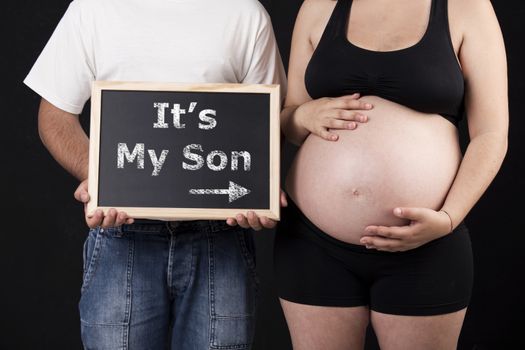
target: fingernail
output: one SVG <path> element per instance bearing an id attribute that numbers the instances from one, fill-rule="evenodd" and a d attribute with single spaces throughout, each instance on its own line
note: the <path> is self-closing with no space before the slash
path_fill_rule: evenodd
<path id="1" fill-rule="evenodd" d="M 352 122 L 348 124 L 348 129 L 355 129 L 357 125 L 355 125 L 357 124 Z"/>
<path id="2" fill-rule="evenodd" d="M 359 115 L 358 117 L 359 121 L 364 122 L 367 120 L 367 116 L 363 115 Z"/>
<path id="3" fill-rule="evenodd" d="M 337 137 L 338 136 L 335 135 L 331 136 L 331 140 L 335 141 L 336 139 L 337 141 Z"/>
<path id="4" fill-rule="evenodd" d="M 402 210 L 399 208 L 395 208 L 394 210 L 394 214 L 396 215 L 400 215 L 402 214 Z"/>
<path id="5" fill-rule="evenodd" d="M 366 102 L 365 107 L 369 109 L 373 107 L 372 104 L 368 103 L 367 104 Z"/>

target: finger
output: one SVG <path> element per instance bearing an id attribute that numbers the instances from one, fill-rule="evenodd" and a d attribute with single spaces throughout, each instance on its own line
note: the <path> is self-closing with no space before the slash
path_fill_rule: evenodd
<path id="1" fill-rule="evenodd" d="M 353 93 L 355 94 L 341 96 L 339 97 L 331 98 L 328 100 L 333 101 L 342 101 L 353 100 L 357 100 L 361 97 L 360 93 Z"/>
<path id="2" fill-rule="evenodd" d="M 344 98 L 340 98 L 338 99 L 334 99 L 331 103 L 331 107 L 334 108 L 340 109 L 355 110 L 369 110 L 373 108 L 373 105 L 370 103 L 354 99 Z"/>
<path id="3" fill-rule="evenodd" d="M 115 226 L 119 226 L 124 224 L 125 222 L 126 224 L 127 214 L 124 212 L 118 212 L 115 223 Z"/>
<path id="4" fill-rule="evenodd" d="M 235 218 L 239 226 L 240 226 L 243 228 L 250 228 L 250 226 L 246 217 L 242 214 L 237 214 Z"/>
<path id="5" fill-rule="evenodd" d="M 399 239 L 404 239 L 414 231 L 414 227 L 407 225 L 405 226 L 369 226 L 365 228 L 365 232 L 369 235 L 377 235 L 388 238 Z"/>
<path id="6" fill-rule="evenodd" d="M 338 139 L 338 135 L 334 133 L 329 132 L 326 128 L 321 128 L 315 133 L 318 135 L 322 138 L 329 141 L 337 141 Z"/>
<path id="7" fill-rule="evenodd" d="M 329 119 L 329 120 L 326 126 L 332 129 L 348 129 L 352 130 L 356 128 L 357 127 L 357 123 L 353 121 L 346 121 L 338 119 Z"/>
<path id="8" fill-rule="evenodd" d="M 90 197 L 86 187 L 84 187 L 81 183 L 74 193 L 74 198 L 78 201 L 84 203 L 90 202 L 89 201 Z"/>
<path id="9" fill-rule="evenodd" d="M 349 121 L 355 121 L 363 123 L 368 121 L 368 117 L 364 114 L 349 110 L 341 109 L 336 109 L 338 110 L 334 110 L 334 117 L 338 119 L 341 119 Z"/>
<path id="10" fill-rule="evenodd" d="M 263 227 L 267 229 L 274 229 L 277 223 L 275 220 L 272 220 L 265 216 L 261 216 L 263 217 L 260 217 L 260 222 Z"/>
<path id="11" fill-rule="evenodd" d="M 350 95 L 339 96 L 341 97 L 328 98 L 328 100 L 345 99 L 359 99 L 361 97 L 360 93 L 354 93 Z"/>
<path id="12" fill-rule="evenodd" d="M 132 224 L 134 223 L 134 219 L 133 218 L 129 218 L 129 216 L 126 220 L 126 224 L 130 225 L 128 224 Z"/>
<path id="13" fill-rule="evenodd" d="M 81 191 L 80 196 L 80 201 L 84 203 L 88 203 L 90 201 L 90 197 L 88 192 L 86 191 Z"/>
<path id="14" fill-rule="evenodd" d="M 231 217 L 226 219 L 226 223 L 230 226 L 235 226 L 237 225 L 237 221 L 235 220 L 236 219 Z"/>
<path id="15" fill-rule="evenodd" d="M 357 99 L 361 97 L 360 93 L 353 93 L 352 95 L 348 95 L 342 96 L 344 98 Z"/>
<path id="16" fill-rule="evenodd" d="M 77 201 L 81 201 L 80 196 L 80 187 L 77 187 L 77 188 L 74 193 L 74 197 Z"/>
<path id="17" fill-rule="evenodd" d="M 280 202 L 282 207 L 286 207 L 288 206 L 287 197 L 285 192 L 281 190 L 280 195 Z"/>
<path id="18" fill-rule="evenodd" d="M 417 208 L 397 207 L 399 208 L 394 208 L 393 212 L 395 216 L 406 219 L 416 221 L 420 221 L 424 218 L 426 209 L 422 208 Z"/>
<path id="19" fill-rule="evenodd" d="M 104 215 L 102 210 L 98 208 L 92 216 L 86 216 L 86 222 L 89 228 L 95 228 L 101 225 L 104 218 Z"/>
<path id="20" fill-rule="evenodd" d="M 112 208 L 108 211 L 107 215 L 104 218 L 101 226 L 104 228 L 112 227 L 115 226 L 116 216 L 117 218 L 117 213 L 116 209 Z"/>
<path id="21" fill-rule="evenodd" d="M 262 229 L 261 222 L 260 224 L 259 217 L 253 211 L 249 211 L 248 214 L 248 220 L 250 227 L 257 231 Z"/>
<path id="22" fill-rule="evenodd" d="M 379 236 L 365 236 L 360 239 L 360 242 L 366 246 L 371 249 L 383 250 L 388 251 L 398 251 L 402 248 L 399 240 L 381 237 Z"/>

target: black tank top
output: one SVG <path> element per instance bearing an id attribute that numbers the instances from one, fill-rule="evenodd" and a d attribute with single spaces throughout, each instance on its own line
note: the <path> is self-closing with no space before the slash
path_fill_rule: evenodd
<path id="1" fill-rule="evenodd" d="M 426 31 L 420 41 L 409 47 L 397 50 L 382 52 L 369 50 L 353 45 L 347 38 L 347 30 L 352 0 L 338 0 L 320 41 L 307 67 L 305 74 L 305 86 L 311 98 L 336 97 L 358 92 L 362 95 L 376 95 L 424 113 L 439 114 L 456 125 L 463 116 L 464 79 L 453 48 L 449 30 L 447 0 L 432 0 L 430 15 Z"/>

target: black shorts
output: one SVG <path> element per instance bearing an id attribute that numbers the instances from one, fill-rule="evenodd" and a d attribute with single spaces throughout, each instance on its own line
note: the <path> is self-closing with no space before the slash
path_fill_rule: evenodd
<path id="1" fill-rule="evenodd" d="M 274 267 L 278 293 L 281 298 L 295 303 L 325 306 L 351 307 L 360 306 L 369 306 L 372 310 L 383 313 L 401 315 L 434 315 L 455 312 L 468 306 L 473 280 L 473 260 L 469 232 L 463 223 L 448 235 L 435 240 L 415 249 L 403 252 L 391 252 L 379 251 L 340 241 L 323 232 L 304 216 L 293 202 L 289 199 L 289 206 L 282 211 L 282 217 L 277 229 L 274 251 Z"/>

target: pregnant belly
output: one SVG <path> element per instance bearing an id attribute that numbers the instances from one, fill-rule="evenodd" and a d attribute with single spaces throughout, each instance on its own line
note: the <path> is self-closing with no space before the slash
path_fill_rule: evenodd
<path id="1" fill-rule="evenodd" d="M 364 234 L 364 228 L 369 225 L 403 225 L 408 223 L 393 216 L 392 209 L 398 206 L 421 207 L 436 209 L 440 208 L 455 177 L 461 158 L 457 128 L 441 116 L 416 112 L 401 105 L 373 96 L 367 96 L 360 99 L 374 104 L 374 109 L 367 112 L 370 121 L 353 130 L 333 130 L 340 136 L 337 142 L 326 141 L 315 135 L 309 135 L 298 151 L 286 179 L 286 189 L 292 199 L 307 217 L 319 228 L 335 238 L 350 243 L 359 244 L 359 240 Z"/>

